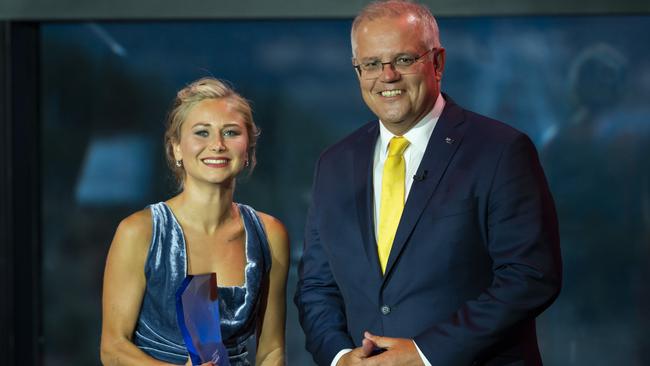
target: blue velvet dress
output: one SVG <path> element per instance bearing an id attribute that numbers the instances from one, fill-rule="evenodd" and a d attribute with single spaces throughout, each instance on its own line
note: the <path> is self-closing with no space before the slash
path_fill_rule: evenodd
<path id="1" fill-rule="evenodd" d="M 153 358 L 176 364 L 186 364 L 188 355 L 181 332 L 177 323 L 175 294 L 187 273 L 187 257 L 185 239 L 180 225 L 164 201 L 150 206 L 153 224 L 152 240 L 145 265 L 146 288 L 134 336 L 134 344 Z M 228 350 L 231 366 L 248 365 L 246 343 L 255 331 L 261 304 L 262 285 L 267 279 L 271 264 L 271 259 L 266 234 L 260 219 L 252 208 L 242 204 L 238 204 L 246 235 L 246 253 L 245 282 L 244 286 L 218 287 L 222 337 Z"/>

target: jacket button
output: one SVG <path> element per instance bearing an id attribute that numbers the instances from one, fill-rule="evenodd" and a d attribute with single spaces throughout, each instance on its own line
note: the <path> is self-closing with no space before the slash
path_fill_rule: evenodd
<path id="1" fill-rule="evenodd" d="M 391 311 L 391 310 L 390 306 L 386 305 L 382 305 L 380 310 L 383 315 L 388 315 Z"/>

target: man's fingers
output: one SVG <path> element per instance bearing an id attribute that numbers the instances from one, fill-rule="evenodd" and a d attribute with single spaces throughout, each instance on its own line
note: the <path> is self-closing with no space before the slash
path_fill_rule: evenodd
<path id="1" fill-rule="evenodd" d="M 366 357 L 365 352 L 365 350 L 361 347 L 359 347 L 352 350 L 352 351 L 345 355 L 348 355 L 355 358 L 362 358 Z"/>
<path id="2" fill-rule="evenodd" d="M 365 332 L 364 335 L 365 339 L 367 339 L 373 343 L 374 343 L 375 347 L 384 348 L 389 348 L 392 344 L 391 338 L 387 337 L 383 337 L 371 334 L 370 332 Z"/>
<path id="3" fill-rule="evenodd" d="M 362 339 L 362 346 L 361 348 L 365 357 L 369 357 L 372 353 L 376 346 L 374 342 L 367 338 Z"/>

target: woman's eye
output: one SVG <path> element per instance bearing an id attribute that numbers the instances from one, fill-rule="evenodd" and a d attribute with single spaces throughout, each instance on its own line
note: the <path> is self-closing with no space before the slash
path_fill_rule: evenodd
<path id="1" fill-rule="evenodd" d="M 223 136 L 232 137 L 232 136 L 236 136 L 240 135 L 239 131 L 233 130 L 226 130 L 223 132 Z"/>
<path id="2" fill-rule="evenodd" d="M 206 130 L 199 130 L 194 132 L 195 135 L 203 137 L 208 137 L 209 135 L 208 131 Z"/>

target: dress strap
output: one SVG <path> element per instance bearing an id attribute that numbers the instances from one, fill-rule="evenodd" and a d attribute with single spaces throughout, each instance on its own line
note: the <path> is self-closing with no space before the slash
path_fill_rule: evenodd
<path id="1" fill-rule="evenodd" d="M 258 244 L 261 250 L 264 263 L 265 274 L 270 271 L 272 261 L 266 231 L 262 221 L 252 207 L 244 204 L 238 204 L 241 213 L 242 213 L 247 232 L 251 235 L 255 235 L 257 240 L 250 241 Z"/>

